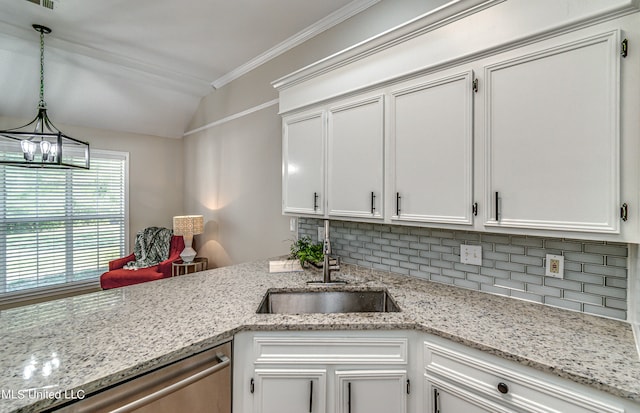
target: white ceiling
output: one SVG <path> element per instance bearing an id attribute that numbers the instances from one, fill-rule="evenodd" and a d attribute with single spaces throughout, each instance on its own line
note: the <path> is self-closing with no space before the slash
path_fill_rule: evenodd
<path id="1" fill-rule="evenodd" d="M 380 0 L 104 0 L 56 0 L 54 9 L 50 10 L 25 0 L 0 0 L 0 115 L 27 118 L 35 117 L 39 86 L 39 34 L 30 27 L 35 23 L 50 27 L 54 31 L 45 37 L 45 98 L 53 122 L 171 137 L 181 137 L 202 97 L 213 91 L 212 84 L 219 87 L 272 56 L 370 6 Z"/>

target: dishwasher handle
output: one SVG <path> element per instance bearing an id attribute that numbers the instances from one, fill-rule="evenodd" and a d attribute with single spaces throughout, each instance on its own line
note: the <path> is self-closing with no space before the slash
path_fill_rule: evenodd
<path id="1" fill-rule="evenodd" d="M 130 403 L 111 411 L 111 413 L 128 413 L 142 407 L 166 396 L 221 370 L 231 365 L 231 360 L 225 354 L 220 353 L 215 356 L 221 362 L 220 363 L 208 368 L 148 395 L 145 396 Z"/>

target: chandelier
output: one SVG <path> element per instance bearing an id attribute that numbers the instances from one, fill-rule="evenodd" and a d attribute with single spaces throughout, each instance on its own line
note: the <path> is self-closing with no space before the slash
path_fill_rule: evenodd
<path id="1" fill-rule="evenodd" d="M 48 117 L 46 104 L 44 100 L 44 35 L 52 32 L 48 27 L 34 24 L 33 28 L 40 33 L 40 91 L 37 116 L 26 125 L 12 129 L 0 131 L 0 164 L 27 167 L 56 168 L 74 168 L 89 169 L 90 157 L 88 143 L 69 137 L 56 128 Z"/>

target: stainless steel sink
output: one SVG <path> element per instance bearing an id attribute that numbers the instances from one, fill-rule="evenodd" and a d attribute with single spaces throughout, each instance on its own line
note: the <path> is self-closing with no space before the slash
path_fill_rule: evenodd
<path id="1" fill-rule="evenodd" d="M 310 291 L 306 290 L 296 291 L 279 291 L 269 290 L 265 295 L 256 313 L 266 313 L 275 314 L 279 313 L 290 314 L 317 313 L 387 312 L 397 312 L 401 311 L 386 290 L 348 290 L 326 291 Z"/>

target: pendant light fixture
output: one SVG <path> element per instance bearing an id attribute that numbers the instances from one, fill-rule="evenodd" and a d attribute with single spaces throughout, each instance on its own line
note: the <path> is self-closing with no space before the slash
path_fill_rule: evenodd
<path id="1" fill-rule="evenodd" d="M 52 32 L 48 27 L 34 24 L 33 28 L 40 33 L 40 92 L 37 115 L 30 123 L 17 128 L 0 131 L 0 164 L 15 166 L 51 168 L 74 168 L 89 169 L 90 159 L 88 143 L 67 136 L 54 126 L 47 115 L 47 108 L 44 99 L 44 35 Z"/>

